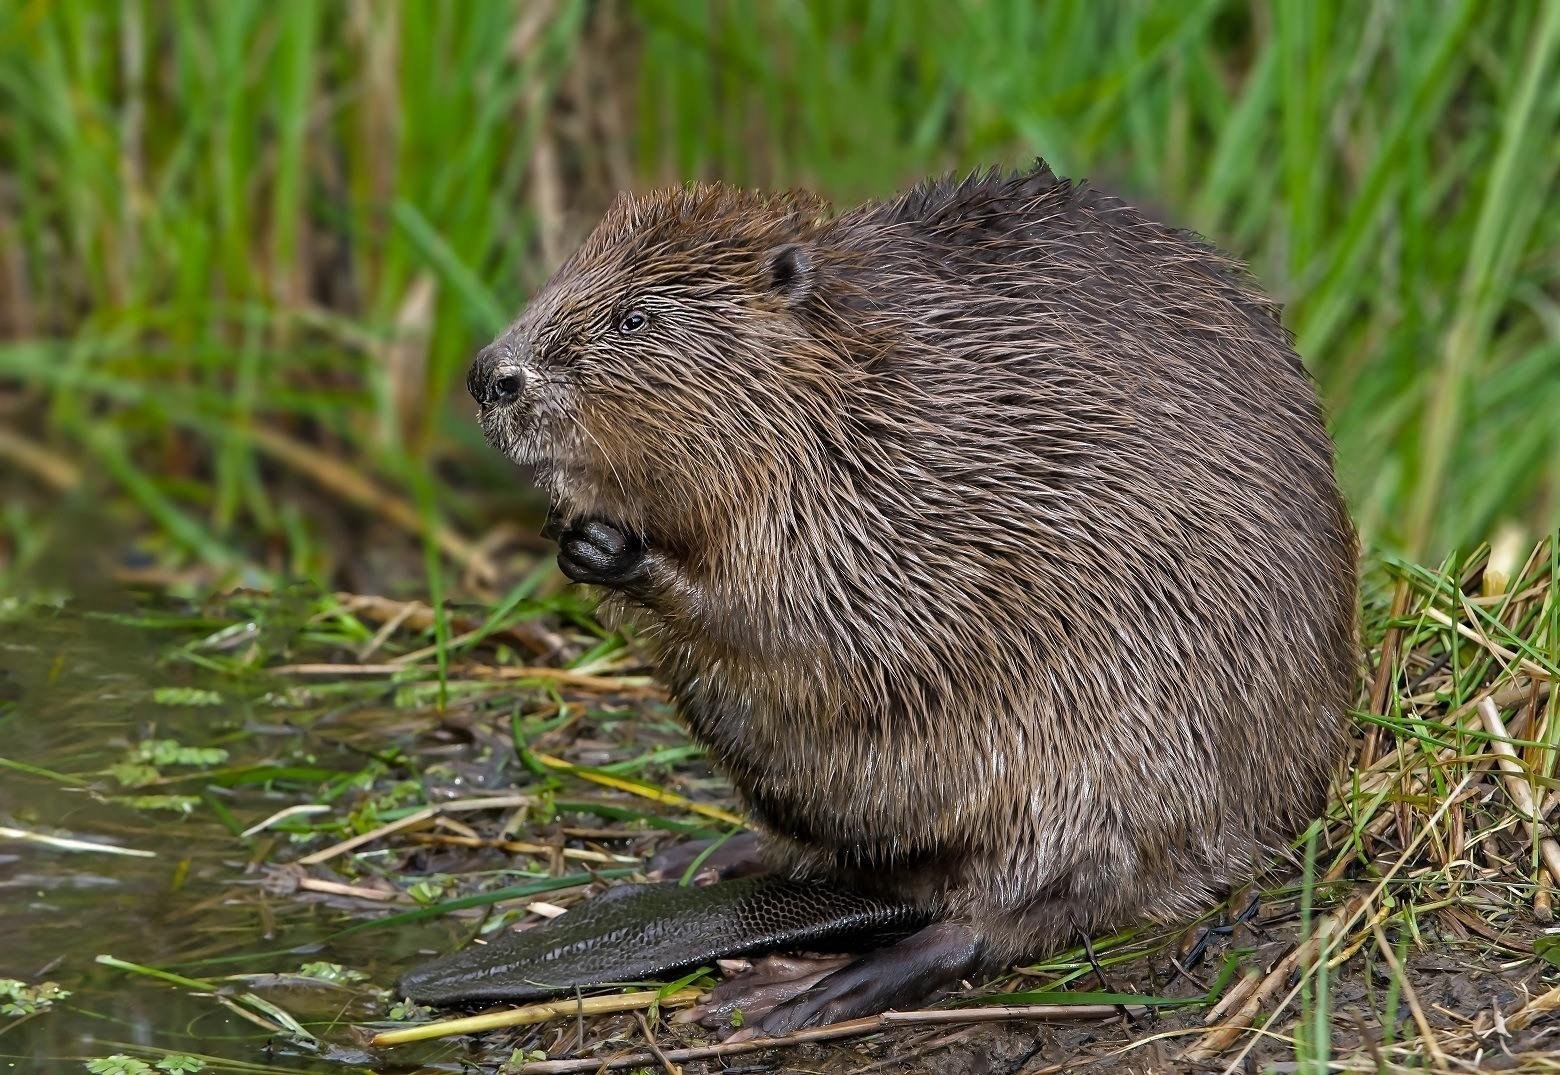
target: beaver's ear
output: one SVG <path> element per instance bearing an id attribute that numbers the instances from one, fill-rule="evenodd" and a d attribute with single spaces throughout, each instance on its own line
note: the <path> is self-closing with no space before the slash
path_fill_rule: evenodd
<path id="1" fill-rule="evenodd" d="M 795 243 L 789 243 L 773 249 L 766 257 L 763 278 L 766 286 L 775 294 L 791 305 L 798 305 L 806 299 L 812 288 L 814 271 L 812 256 L 805 246 Z"/>

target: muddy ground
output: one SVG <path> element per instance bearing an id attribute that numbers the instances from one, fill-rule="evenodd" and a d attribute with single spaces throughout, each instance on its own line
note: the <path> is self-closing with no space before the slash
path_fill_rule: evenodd
<path id="1" fill-rule="evenodd" d="M 483 924 L 522 927 L 541 920 L 526 908 L 538 900 L 564 907 L 622 876 L 669 842 L 726 830 L 694 807 L 731 806 L 724 784 L 688 744 L 634 656 L 561 619 L 555 626 L 564 646 L 547 667 L 578 666 L 551 679 L 519 675 L 537 656 L 506 650 L 453 662 L 443 692 L 415 660 L 405 672 L 358 672 L 392 659 L 390 650 L 365 657 L 312 597 L 239 599 L 203 606 L 126 596 L 96 608 L 12 605 L 0 627 L 0 825 L 31 834 L 132 850 L 134 857 L 13 838 L 0 843 L 0 892 L 5 922 L 0 978 L 56 982 L 71 995 L 40 1012 L 0 1017 L 0 1058 L 19 1071 L 76 1071 L 94 1057 L 193 1054 L 215 1071 L 484 1071 L 546 1057 L 609 1056 L 644 1048 L 645 1030 L 632 1014 L 572 1020 L 387 1049 L 369 1045 L 397 1004 L 388 988 L 410 962 L 464 944 Z M 1012 1022 L 899 1028 L 860 1039 L 685 1063 L 683 1072 L 1121 1072 L 1198 1070 L 1179 1053 L 1201 1036 L 1211 1000 L 1274 964 L 1293 947 L 1302 926 L 1293 867 L 1280 867 L 1247 917 L 1228 927 L 1222 911 L 1189 928 L 1145 929 L 1096 944 L 1111 991 L 1188 1000 L 1188 1007 L 1079 1023 Z M 1500 1018 L 1555 985 L 1548 928 L 1510 898 L 1498 867 L 1516 839 L 1469 852 L 1487 858 L 1488 888 L 1387 922 L 1383 937 L 1398 950 L 1419 1009 L 1453 1068 L 1540 1070 L 1558 1028 L 1552 1012 L 1512 1030 Z M 1356 1070 L 1372 1070 L 1380 1044 L 1425 1036 L 1379 944 L 1362 942 L 1328 975 L 1330 1051 Z M 1205 1069 L 1295 1070 L 1297 998 L 1261 1037 L 1241 1036 Z M 998 992 L 1103 988 L 1080 953 L 1068 953 L 994 983 L 978 983 L 954 1004 Z M 1319 916 L 1374 879 L 1361 866 L 1314 893 Z M 403 822 L 431 804 L 522 795 L 524 802 Z M 647 1025 L 663 1051 L 711 1040 L 660 1019 Z M 347 837 L 395 829 L 310 865 L 301 862 Z M 541 891 L 494 901 L 483 895 L 522 886 Z M 245 998 L 271 1003 L 303 1032 Z M 614 772 L 630 791 L 600 781 Z"/>

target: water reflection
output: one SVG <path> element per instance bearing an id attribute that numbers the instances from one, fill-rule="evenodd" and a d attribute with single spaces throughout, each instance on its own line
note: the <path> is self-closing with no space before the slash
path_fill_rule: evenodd
<path id="1" fill-rule="evenodd" d="M 363 761 L 312 724 L 313 714 L 274 709 L 254 690 L 164 662 L 171 635 L 124 621 L 154 611 L 126 600 L 89 612 L 75 605 L 10 609 L 0 623 L 0 824 L 25 833 L 109 844 L 151 853 L 147 858 L 66 850 L 13 836 L 0 842 L 0 978 L 53 979 L 73 994 L 53 1009 L 28 1017 L 0 1017 L 0 1065 L 23 1071 L 81 1071 L 83 1059 L 124 1051 L 154 1061 L 162 1050 L 190 1052 L 208 1058 L 208 1070 L 343 1071 L 369 1062 L 350 1023 L 380 1016 L 385 1002 L 369 987 L 228 983 L 230 993 L 253 988 L 294 1016 L 326 1043 L 313 1052 L 238 1015 L 215 998 L 95 962 L 99 953 L 197 978 L 296 971 L 304 961 L 326 960 L 368 972 L 371 980 L 388 982 L 416 949 L 448 945 L 449 926 L 439 923 L 331 937 L 374 912 L 277 896 L 259 863 L 275 834 L 241 839 L 219 818 L 219 808 L 246 825 L 298 800 L 306 792 L 185 776 L 137 790 L 171 800 L 155 810 L 133 805 L 105 770 L 132 754 L 138 743 L 160 739 L 227 750 L 226 770 L 309 755 L 314 766 L 355 770 Z M 157 693 L 172 681 L 180 688 L 220 692 L 221 705 L 167 704 L 184 698 Z M 376 1070 L 451 1070 L 447 1046 L 436 1046 L 423 1056 L 443 1063 Z"/>

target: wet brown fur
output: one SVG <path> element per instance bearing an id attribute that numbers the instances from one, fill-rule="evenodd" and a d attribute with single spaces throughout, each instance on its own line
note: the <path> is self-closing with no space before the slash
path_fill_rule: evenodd
<path id="1" fill-rule="evenodd" d="M 1053 176 L 1042 164 L 1029 173 L 926 182 L 900 197 L 834 215 L 818 199 L 702 186 L 623 197 L 496 345 L 528 372 L 521 407 L 484 415 L 488 437 L 537 474 L 567 515 L 599 515 L 644 534 L 652 551 L 649 579 L 606 604 L 636 622 L 692 731 L 736 784 L 781 868 L 913 898 L 976 930 L 993 959 L 1032 957 L 1074 937 L 1148 917 L 1170 921 L 1202 909 L 1317 814 L 1344 747 L 1343 721 L 1354 675 L 1355 550 L 1315 392 L 1270 301 L 1233 262 L 1193 235 L 1157 224 L 1107 195 Z M 629 307 L 651 317 L 649 331 L 623 338 L 615 327 Z"/>

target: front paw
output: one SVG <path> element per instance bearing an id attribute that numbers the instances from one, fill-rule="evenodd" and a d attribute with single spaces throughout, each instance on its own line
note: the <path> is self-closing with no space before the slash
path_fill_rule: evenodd
<path id="1" fill-rule="evenodd" d="M 560 537 L 559 567 L 571 581 L 613 588 L 623 588 L 641 579 L 647 571 L 646 551 L 643 539 L 600 519 L 585 519 L 570 524 Z"/>

